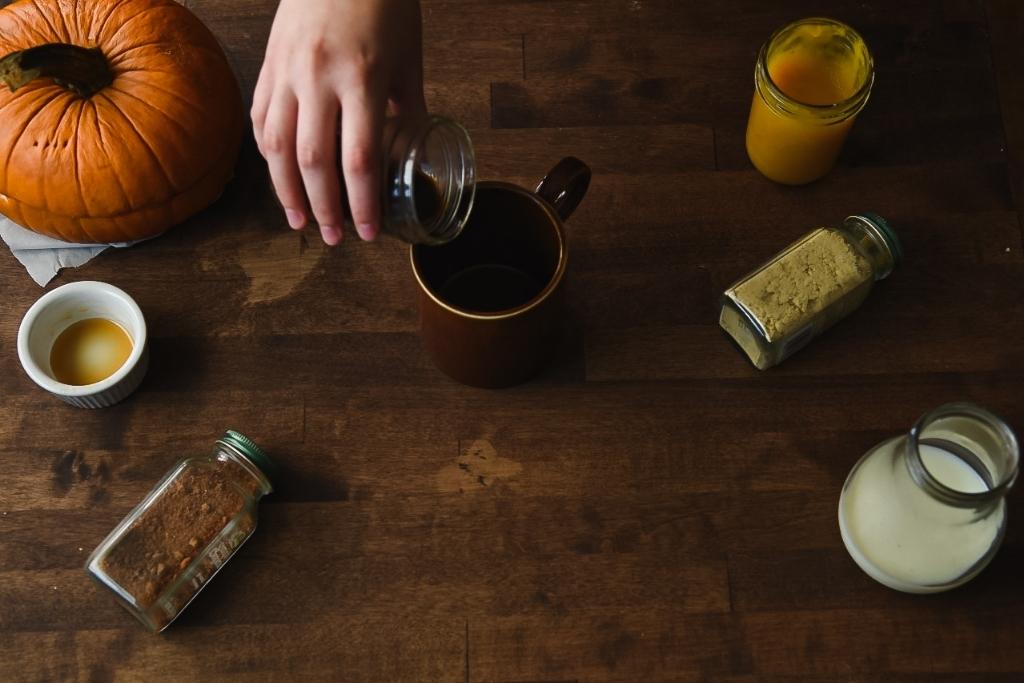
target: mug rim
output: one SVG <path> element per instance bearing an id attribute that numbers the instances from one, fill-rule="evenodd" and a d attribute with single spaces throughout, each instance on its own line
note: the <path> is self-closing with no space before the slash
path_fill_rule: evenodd
<path id="1" fill-rule="evenodd" d="M 566 247 L 562 219 L 551 205 L 535 193 L 512 183 L 501 181 L 482 181 L 477 183 L 477 190 L 481 187 L 506 190 L 527 198 L 545 211 L 555 231 L 558 242 L 558 259 L 555 270 L 542 290 L 531 299 L 515 307 L 491 313 L 483 313 L 458 307 L 444 300 L 427 285 L 420 272 L 417 248 L 429 245 L 410 245 L 410 260 L 414 276 L 420 289 L 436 304 L 451 313 L 462 318 L 478 320 L 499 320 L 511 318 L 521 315 L 535 308 L 548 300 L 563 278 L 566 268 Z"/>

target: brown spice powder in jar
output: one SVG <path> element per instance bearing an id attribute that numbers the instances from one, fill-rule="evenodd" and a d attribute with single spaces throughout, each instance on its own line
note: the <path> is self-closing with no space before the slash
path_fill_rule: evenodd
<path id="1" fill-rule="evenodd" d="M 273 489 L 267 473 L 277 471 L 273 461 L 254 443 L 242 434 L 229 430 L 218 440 L 213 453 L 208 456 L 180 460 L 144 499 L 115 528 L 90 555 L 85 569 L 99 584 L 113 591 L 123 606 L 151 630 L 159 631 L 172 622 L 218 570 L 251 535 L 257 524 L 257 502 Z"/>
<path id="2" fill-rule="evenodd" d="M 217 537 L 230 519 L 239 514 L 245 506 L 245 498 L 235 485 L 225 478 L 220 467 L 186 469 L 170 484 L 165 492 L 133 525 L 102 563 L 102 568 L 143 606 L 149 606 L 177 579 L 199 550 L 204 548 Z"/>
<path id="3" fill-rule="evenodd" d="M 219 460 L 185 467 L 167 486 L 160 495 L 131 525 L 100 563 L 101 569 L 135 599 L 139 609 L 149 610 L 165 595 L 161 609 L 149 612 L 158 629 L 163 628 L 181 611 L 238 546 L 248 537 L 255 527 L 255 518 L 247 508 L 248 501 L 262 494 L 260 483 L 235 463 Z M 237 520 L 231 534 L 214 547 L 201 564 L 190 569 L 194 559 L 221 535 L 232 520 Z M 187 584 L 165 596 L 168 590 L 188 572 L 193 575 Z"/>

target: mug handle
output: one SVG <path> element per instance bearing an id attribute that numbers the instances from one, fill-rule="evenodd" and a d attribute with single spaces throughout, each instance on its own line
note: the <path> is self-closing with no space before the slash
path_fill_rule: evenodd
<path id="1" fill-rule="evenodd" d="M 560 218 L 564 221 L 570 217 L 584 197 L 588 189 L 592 175 L 591 170 L 585 163 L 574 157 L 566 157 L 556 164 L 541 181 L 534 192 L 554 207 Z"/>

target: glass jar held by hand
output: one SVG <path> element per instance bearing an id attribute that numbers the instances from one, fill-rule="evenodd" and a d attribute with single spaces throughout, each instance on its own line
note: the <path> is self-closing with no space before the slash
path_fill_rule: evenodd
<path id="1" fill-rule="evenodd" d="M 825 175 L 834 165 L 855 118 L 867 103 L 874 80 L 873 60 L 865 42 L 855 30 L 838 21 L 822 18 L 809 18 L 792 23 L 775 32 L 760 50 L 755 69 L 755 89 L 746 132 L 746 147 L 751 162 L 763 175 L 777 182 L 794 185 L 809 183 Z"/>
<path id="2" fill-rule="evenodd" d="M 883 442 L 864 455 L 848 476 L 840 498 L 838 514 L 842 539 L 855 562 L 872 578 L 893 589 L 914 593 L 931 593 L 950 589 L 969 581 L 989 563 L 1001 543 L 1006 527 L 1006 495 L 1017 477 L 1020 447 L 1014 434 L 1003 420 L 978 406 L 967 403 L 946 404 L 922 417 L 907 435 Z"/>
<path id="3" fill-rule="evenodd" d="M 476 185 L 475 157 L 471 140 L 465 128 L 451 119 L 432 115 L 418 120 L 390 119 L 385 122 L 383 143 L 384 155 L 381 173 L 381 228 L 384 233 L 408 243 L 433 245 L 446 243 L 458 236 L 465 226 L 474 201 Z M 343 190 L 342 196 L 346 216 L 350 215 L 346 194 Z"/>

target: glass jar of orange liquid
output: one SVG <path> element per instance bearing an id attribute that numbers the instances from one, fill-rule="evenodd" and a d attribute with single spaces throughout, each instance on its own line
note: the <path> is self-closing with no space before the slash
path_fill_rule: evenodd
<path id="1" fill-rule="evenodd" d="M 794 185 L 809 183 L 825 175 L 834 165 L 853 122 L 868 100 L 874 80 L 873 60 L 866 44 L 857 32 L 845 24 L 827 18 L 808 18 L 790 24 L 775 32 L 761 49 L 755 69 L 755 89 L 746 134 L 746 147 L 750 160 L 759 171 L 771 180 Z"/>

